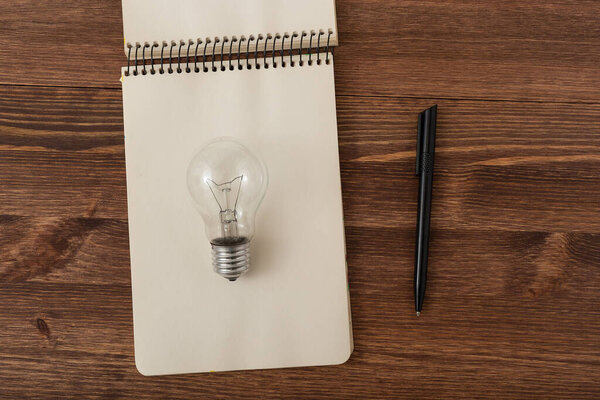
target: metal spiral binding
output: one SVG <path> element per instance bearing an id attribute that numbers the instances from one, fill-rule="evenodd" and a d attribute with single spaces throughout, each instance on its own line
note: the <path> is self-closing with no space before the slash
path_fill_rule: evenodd
<path id="1" fill-rule="evenodd" d="M 328 30 L 277 33 L 242 36 L 222 37 L 183 40 L 166 42 L 127 43 L 127 66 L 124 76 L 153 74 L 204 72 L 231 71 L 235 70 L 236 62 L 238 70 L 246 69 L 277 68 L 295 67 L 294 57 L 298 57 L 298 66 L 304 66 L 303 56 L 308 56 L 308 66 L 313 65 L 313 59 L 316 55 L 316 65 L 322 65 L 321 55 L 323 48 L 325 53 L 325 63 L 329 64 L 330 39 L 333 33 L 332 28 Z M 294 40 L 299 38 L 300 44 L 299 49 L 294 49 Z M 326 45 L 322 47 L 322 37 L 327 34 Z M 160 56 L 154 53 L 157 47 L 161 47 Z M 289 57 L 289 63 L 285 62 L 286 52 Z M 137 58 L 141 47 L 141 60 Z M 260 42 L 264 40 L 264 45 L 261 50 Z M 286 49 L 286 45 L 288 38 L 290 46 Z M 237 43 L 237 52 L 232 51 Z M 241 53 L 245 45 L 245 56 Z M 164 54 L 166 48 L 169 54 Z M 204 50 L 199 52 L 202 45 Z M 205 64 L 210 63 L 210 68 Z M 172 54 L 176 48 L 176 54 Z"/>

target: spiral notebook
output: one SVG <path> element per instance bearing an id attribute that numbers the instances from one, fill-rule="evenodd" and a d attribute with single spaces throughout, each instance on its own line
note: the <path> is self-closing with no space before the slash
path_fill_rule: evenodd
<path id="1" fill-rule="evenodd" d="M 334 0 L 282 1 L 277 0 L 211 1 L 123 0 L 126 65 L 122 72 L 133 306 L 135 362 L 140 373 L 148 375 L 338 364 L 348 359 L 353 349 L 347 277 L 337 132 L 332 50 L 337 41 Z M 196 212 L 186 186 L 186 168 L 198 148 L 211 139 L 223 136 L 235 137 L 262 157 L 269 172 L 269 186 L 256 218 L 256 232 L 251 245 L 251 269 L 235 282 L 229 282 L 212 271 L 211 250 L 200 215 Z"/>

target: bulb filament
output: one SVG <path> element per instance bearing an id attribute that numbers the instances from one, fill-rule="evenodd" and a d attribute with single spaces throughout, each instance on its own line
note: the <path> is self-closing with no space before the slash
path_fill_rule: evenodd
<path id="1" fill-rule="evenodd" d="M 238 229 L 237 212 L 236 208 L 239 197 L 243 175 L 241 175 L 229 181 L 221 183 L 217 183 L 211 179 L 206 179 L 206 182 L 210 189 L 220 209 L 221 235 L 222 239 L 234 240 L 238 239 Z"/>

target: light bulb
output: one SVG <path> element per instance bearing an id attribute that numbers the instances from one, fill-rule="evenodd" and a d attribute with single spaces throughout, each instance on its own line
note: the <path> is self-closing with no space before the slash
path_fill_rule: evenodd
<path id="1" fill-rule="evenodd" d="M 196 153 L 190 162 L 187 171 L 187 185 L 196 207 L 204 221 L 206 234 L 211 244 L 213 268 L 215 272 L 231 281 L 235 281 L 242 274 L 247 271 L 250 265 L 250 242 L 253 237 L 255 228 L 255 215 L 266 191 L 268 178 L 266 169 L 263 162 L 243 145 L 233 138 L 219 138 L 208 143 Z"/>

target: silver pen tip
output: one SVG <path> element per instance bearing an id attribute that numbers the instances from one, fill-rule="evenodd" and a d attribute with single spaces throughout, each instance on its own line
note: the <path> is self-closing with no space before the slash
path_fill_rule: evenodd
<path id="1" fill-rule="evenodd" d="M 416 312 L 416 316 L 419 317 L 421 313 L 420 312 Z"/>

